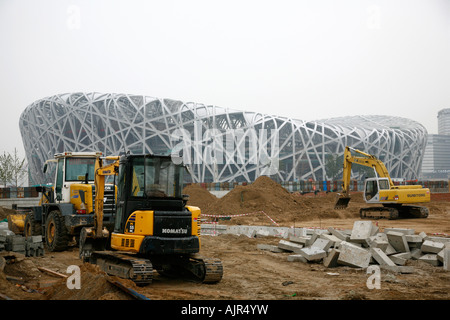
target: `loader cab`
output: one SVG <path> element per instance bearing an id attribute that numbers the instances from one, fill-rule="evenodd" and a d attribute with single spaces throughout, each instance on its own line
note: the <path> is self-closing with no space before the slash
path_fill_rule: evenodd
<path id="1" fill-rule="evenodd" d="M 380 198 L 379 193 L 380 190 L 388 190 L 390 189 L 389 184 L 389 179 L 387 178 L 369 178 L 365 180 L 364 195 L 364 200 L 369 203 L 375 203 L 379 202 Z"/>
<path id="2" fill-rule="evenodd" d="M 138 210 L 160 212 L 181 213 L 186 211 L 185 204 L 187 200 L 182 197 L 183 180 L 185 167 L 174 163 L 170 156 L 142 155 L 127 155 L 121 157 L 120 162 L 118 182 L 118 198 L 114 232 L 123 232 L 128 218 L 134 212 Z"/>
<path id="3" fill-rule="evenodd" d="M 56 202 L 69 203 L 71 199 L 71 190 L 70 186 L 73 184 L 85 183 L 86 184 L 93 184 L 95 177 L 95 167 L 97 159 L 101 156 L 101 153 L 69 152 L 57 154 L 56 153 L 55 158 L 52 162 L 56 162 L 56 168 L 54 184 L 55 200 Z"/>

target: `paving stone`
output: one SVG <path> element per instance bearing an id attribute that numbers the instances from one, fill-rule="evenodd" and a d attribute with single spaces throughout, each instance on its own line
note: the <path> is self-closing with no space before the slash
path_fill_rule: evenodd
<path id="1" fill-rule="evenodd" d="M 326 257 L 327 255 L 325 251 L 321 249 L 311 247 L 307 247 L 307 248 L 300 249 L 300 254 L 305 257 L 308 261 L 318 261 Z"/>
<path id="2" fill-rule="evenodd" d="M 340 252 L 340 250 L 334 248 L 328 253 L 327 257 L 323 258 L 323 263 L 326 268 L 330 268 L 337 267 L 338 265 L 338 260 Z"/>
<path id="3" fill-rule="evenodd" d="M 349 242 L 343 241 L 340 246 L 340 253 L 338 259 L 338 263 L 342 265 L 346 265 L 348 266 L 365 268 L 368 267 L 372 254 L 367 250 L 363 248 L 357 246 Z"/>
<path id="4" fill-rule="evenodd" d="M 370 253 L 371 251 L 372 256 L 380 265 L 395 266 L 396 264 L 379 248 L 370 248 Z"/>
<path id="5" fill-rule="evenodd" d="M 386 232 L 389 242 L 392 246 L 397 252 L 409 252 L 410 250 L 404 234 L 404 233 L 392 231 Z"/>
<path id="6" fill-rule="evenodd" d="M 422 245 L 421 247 L 421 251 L 424 253 L 439 253 L 444 247 L 445 246 L 444 243 L 437 242 L 428 240 L 425 240 Z"/>

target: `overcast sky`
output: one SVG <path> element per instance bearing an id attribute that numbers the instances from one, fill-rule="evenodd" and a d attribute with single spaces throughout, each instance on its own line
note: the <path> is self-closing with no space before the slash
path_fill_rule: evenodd
<path id="1" fill-rule="evenodd" d="M 134 94 L 196 102 L 230 108 L 271 114 L 303 120 L 315 120 L 333 117 L 373 114 L 407 117 L 424 125 L 430 133 L 437 133 L 437 112 L 450 106 L 450 0 L 280 0 L 276 1 L 252 0 L 175 0 L 171 1 L 127 0 L 70 0 L 0 0 L 0 100 L 1 116 L 0 151 L 12 152 L 15 146 L 24 154 L 18 123 L 20 115 L 27 106 L 38 99 L 57 94 L 77 91 Z"/>

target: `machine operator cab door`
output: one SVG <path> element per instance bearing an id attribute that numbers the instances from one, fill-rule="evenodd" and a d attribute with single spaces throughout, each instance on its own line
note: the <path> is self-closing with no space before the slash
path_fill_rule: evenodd
<path id="1" fill-rule="evenodd" d="M 388 190 L 390 189 L 389 184 L 389 179 L 387 178 L 369 178 L 365 180 L 364 195 L 364 200 L 368 203 L 379 203 L 380 201 L 380 190 Z"/>

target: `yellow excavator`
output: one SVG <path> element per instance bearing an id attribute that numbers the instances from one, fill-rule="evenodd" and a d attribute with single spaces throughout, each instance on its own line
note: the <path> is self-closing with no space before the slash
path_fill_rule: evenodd
<path id="1" fill-rule="evenodd" d="M 375 173 L 376 178 L 369 178 L 365 180 L 363 197 L 367 204 L 381 204 L 382 206 L 374 206 L 360 209 L 360 218 L 386 218 L 390 219 L 407 218 L 427 218 L 429 213 L 428 207 L 417 205 L 415 204 L 430 202 L 430 190 L 419 185 L 394 185 L 386 167 L 383 162 L 374 156 L 364 152 L 347 146 L 344 153 L 342 194 L 339 196 L 335 205 L 335 209 L 346 209 L 350 200 L 349 191 L 352 164 L 354 163 L 373 168 Z M 352 151 L 358 154 L 353 156 Z"/>
<path id="2" fill-rule="evenodd" d="M 97 265 L 108 274 L 132 280 L 138 285 L 149 285 L 152 281 L 153 269 L 166 276 L 185 276 L 204 283 L 216 283 L 222 280 L 223 266 L 219 259 L 200 257 L 200 208 L 186 205 L 188 197 L 182 194 L 184 166 L 175 164 L 170 156 L 148 155 L 132 155 L 128 154 L 120 157 L 106 157 L 100 160 L 95 173 L 95 187 L 96 191 L 94 217 L 94 225 L 81 229 L 79 253 L 82 260 Z M 114 220 L 114 230 L 110 233 L 103 225 L 103 189 L 107 175 L 118 175 L 117 188 L 117 201 Z M 114 161 L 105 166 L 104 161 Z"/>

